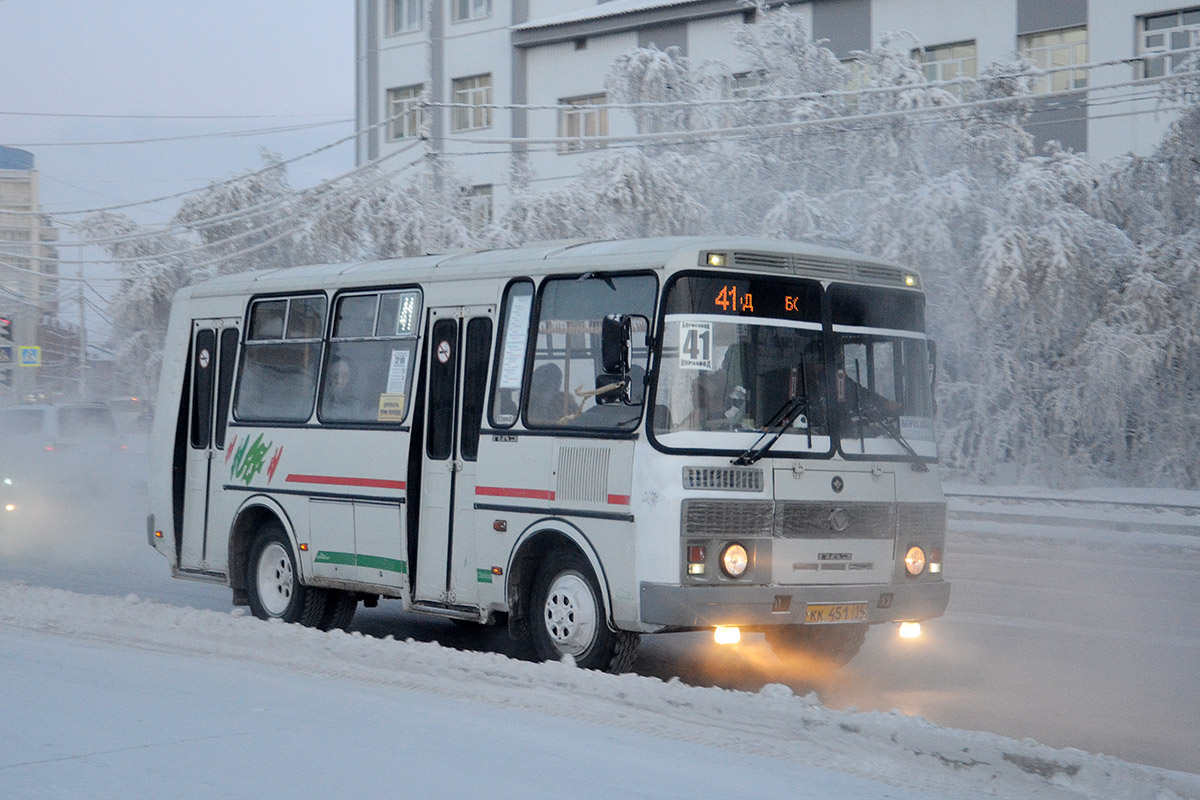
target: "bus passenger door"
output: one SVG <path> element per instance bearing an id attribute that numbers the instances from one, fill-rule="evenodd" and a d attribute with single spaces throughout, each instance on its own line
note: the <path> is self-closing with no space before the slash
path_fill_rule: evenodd
<path id="1" fill-rule="evenodd" d="M 207 319 L 193 321 L 191 357 L 191 393 L 186 434 L 188 444 L 184 479 L 185 493 L 181 542 L 177 544 L 180 570 L 208 571 L 210 547 L 218 549 L 218 566 L 226 564 L 224 536 L 209 543 L 210 508 L 212 500 L 221 490 L 221 469 L 224 465 L 225 442 L 239 335 L 239 319 Z"/>
<path id="2" fill-rule="evenodd" d="M 474 510 L 477 454 L 492 342 L 494 307 L 481 307 L 430 308 L 430 335 L 427 347 L 428 390 L 426 396 L 424 445 L 414 598 L 417 602 L 471 606 L 476 604 L 476 572 L 474 538 Z"/>

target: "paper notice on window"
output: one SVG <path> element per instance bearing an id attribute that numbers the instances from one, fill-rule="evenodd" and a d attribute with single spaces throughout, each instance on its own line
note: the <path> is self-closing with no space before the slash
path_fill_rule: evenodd
<path id="1" fill-rule="evenodd" d="M 377 421 L 382 422 L 403 422 L 404 416 L 406 395 L 387 393 L 380 395 L 377 416 Z"/>
<path id="2" fill-rule="evenodd" d="M 409 350 L 392 350 L 388 377 L 386 393 L 401 395 L 406 393 L 410 354 Z"/>
<path id="3" fill-rule="evenodd" d="M 499 389 L 520 389 L 524 366 L 532 299 L 531 295 L 512 295 L 511 299 L 505 335 L 500 371 Z"/>

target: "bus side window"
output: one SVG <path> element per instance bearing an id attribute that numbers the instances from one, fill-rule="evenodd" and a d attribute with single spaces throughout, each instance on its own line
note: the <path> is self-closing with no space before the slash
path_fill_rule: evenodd
<path id="1" fill-rule="evenodd" d="M 552 277 L 541 284 L 532 372 L 529 378 L 524 421 L 531 427 L 573 427 L 632 430 L 640 420 L 649 349 L 647 345 L 648 324 L 652 316 L 657 284 L 653 275 L 589 273 L 583 276 Z M 603 318 L 613 313 L 631 316 L 633 335 L 629 380 L 637 386 L 625 387 L 621 376 L 605 373 L 602 355 Z"/>
<path id="2" fill-rule="evenodd" d="M 322 349 L 322 334 L 327 299 L 322 295 L 256 300 L 251 307 L 245 350 L 242 358 L 235 402 L 235 416 L 238 420 L 304 422 L 311 416 L 316 392 L 317 373 Z"/>
<path id="3" fill-rule="evenodd" d="M 409 405 L 416 350 L 416 324 L 421 302 L 421 293 L 416 288 L 396 291 L 370 292 L 339 295 L 335 300 L 334 322 L 321 384 L 318 417 L 322 423 L 400 424 L 404 420 Z"/>
<path id="4" fill-rule="evenodd" d="M 494 371 L 495 376 L 490 406 L 490 421 L 493 426 L 501 428 L 511 427 L 517 421 L 519 397 L 524 376 L 533 296 L 533 283 L 527 279 L 510 283 L 505 293 L 498 340 L 501 344 L 497 354 L 497 361 Z"/>

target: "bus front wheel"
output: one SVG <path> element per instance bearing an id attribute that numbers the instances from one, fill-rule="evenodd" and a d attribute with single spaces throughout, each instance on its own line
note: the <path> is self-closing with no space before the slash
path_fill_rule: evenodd
<path id="1" fill-rule="evenodd" d="M 253 614 L 260 619 L 280 619 L 289 623 L 294 622 L 313 627 L 321 626 L 326 610 L 326 591 L 308 587 L 300 582 L 296 559 L 284 530 L 278 523 L 270 523 L 262 528 L 252 548 L 246 571 L 249 604 Z"/>
<path id="2" fill-rule="evenodd" d="M 539 660 L 555 661 L 570 657 L 578 667 L 618 673 L 630 668 L 636 654 L 638 634 L 611 630 L 607 623 L 603 602 L 597 580 L 583 555 L 570 551 L 557 551 L 540 566 L 533 584 L 530 608 L 530 631 L 533 647 Z"/>

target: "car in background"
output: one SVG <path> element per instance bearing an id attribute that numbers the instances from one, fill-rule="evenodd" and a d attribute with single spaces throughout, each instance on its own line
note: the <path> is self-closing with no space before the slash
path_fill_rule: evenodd
<path id="1" fill-rule="evenodd" d="M 18 486 L 67 489 L 86 489 L 103 485 L 105 478 L 121 468 L 112 460 L 120 457 L 126 448 L 119 435 L 112 410 L 103 403 L 64 403 L 53 405 L 25 405 L 0 408 L 0 481 L 12 479 Z"/>

